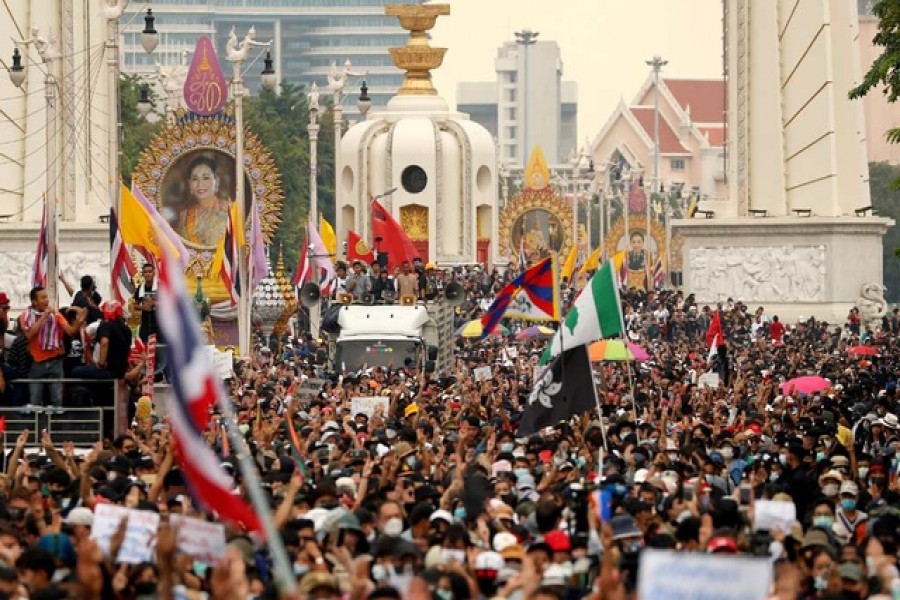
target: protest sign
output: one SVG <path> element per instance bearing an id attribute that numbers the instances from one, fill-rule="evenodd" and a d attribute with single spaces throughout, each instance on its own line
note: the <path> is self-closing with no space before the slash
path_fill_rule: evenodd
<path id="1" fill-rule="evenodd" d="M 793 501 L 785 501 L 757 500 L 754 504 L 754 510 L 753 531 L 770 531 L 776 527 L 785 533 L 789 533 L 796 518 L 796 506 Z"/>
<path id="2" fill-rule="evenodd" d="M 216 563 L 225 557 L 226 551 L 226 546 L 224 526 L 220 523 L 213 523 L 198 519 L 172 514 L 169 519 L 178 532 L 177 545 L 178 551 L 193 558 L 198 561 L 209 563 Z"/>
<path id="3" fill-rule="evenodd" d="M 771 563 L 769 559 L 737 555 L 722 555 L 702 553 L 686 553 L 645 548 L 641 553 L 638 574 L 639 600 L 656 600 L 664 598 L 668 600 L 694 599 L 736 600 L 762 600 L 767 597 L 771 580 Z"/>
<path id="4" fill-rule="evenodd" d="M 698 379 L 698 388 L 705 388 L 718 389 L 720 382 L 720 376 L 716 373 L 712 372 L 708 372 L 701 375 Z"/>
<path id="5" fill-rule="evenodd" d="M 473 372 L 474 378 L 476 382 L 486 381 L 492 379 L 492 371 L 490 366 L 485 366 L 483 367 L 475 368 Z"/>
<path id="6" fill-rule="evenodd" d="M 382 405 L 382 415 L 387 415 L 390 405 L 389 397 L 379 396 L 372 397 L 355 397 L 351 398 L 351 414 L 354 416 L 360 413 L 364 413 L 371 419 L 375 412 L 377 406 Z"/>
<path id="7" fill-rule="evenodd" d="M 156 541 L 156 534 L 160 519 L 158 512 L 132 510 L 119 506 L 107 504 L 98 504 L 95 509 L 91 535 L 105 555 L 109 556 L 111 539 L 117 530 L 122 520 L 127 518 L 128 522 L 124 541 L 115 560 L 116 562 L 134 564 L 154 561 Z"/>

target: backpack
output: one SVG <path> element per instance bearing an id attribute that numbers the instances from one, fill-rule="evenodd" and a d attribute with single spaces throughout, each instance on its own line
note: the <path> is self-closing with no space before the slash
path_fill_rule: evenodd
<path id="1" fill-rule="evenodd" d="M 12 366 L 23 376 L 27 376 L 31 368 L 33 361 L 28 345 L 28 341 L 23 331 L 19 331 L 17 334 L 8 351 L 7 358 L 7 363 Z"/>

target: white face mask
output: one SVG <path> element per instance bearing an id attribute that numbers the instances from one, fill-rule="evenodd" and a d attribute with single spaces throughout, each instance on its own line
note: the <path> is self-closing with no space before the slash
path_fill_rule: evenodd
<path id="1" fill-rule="evenodd" d="M 730 447 L 725 447 L 720 450 L 720 453 L 725 460 L 731 460 L 733 457 L 733 449 Z"/>
<path id="2" fill-rule="evenodd" d="M 839 484 L 830 483 L 823 486 L 822 491 L 825 496 L 831 498 L 835 497 L 838 493 L 839 489 Z"/>
<path id="3" fill-rule="evenodd" d="M 387 521 L 382 528 L 382 531 L 385 535 L 394 537 L 398 536 L 402 533 L 403 529 L 403 521 L 399 518 L 395 517 L 387 520 Z"/>

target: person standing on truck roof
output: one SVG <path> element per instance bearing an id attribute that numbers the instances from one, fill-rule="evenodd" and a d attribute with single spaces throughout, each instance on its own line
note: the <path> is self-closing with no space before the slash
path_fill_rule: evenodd
<path id="1" fill-rule="evenodd" d="M 397 278 L 397 284 L 398 292 L 401 297 L 411 295 L 418 298 L 419 294 L 419 280 L 418 275 L 412 272 L 411 265 L 407 260 L 402 263 L 402 272 Z"/>
<path id="2" fill-rule="evenodd" d="M 347 292 L 353 295 L 353 299 L 357 302 L 363 300 L 363 295 L 372 291 L 372 282 L 369 276 L 365 271 L 362 262 L 358 259 L 353 261 L 352 265 L 353 271 L 347 278 L 346 283 Z"/>
<path id="3" fill-rule="evenodd" d="M 339 293 L 347 293 L 347 264 L 341 261 L 338 261 L 335 266 L 336 275 L 333 287 L 333 297 L 336 298 Z"/>

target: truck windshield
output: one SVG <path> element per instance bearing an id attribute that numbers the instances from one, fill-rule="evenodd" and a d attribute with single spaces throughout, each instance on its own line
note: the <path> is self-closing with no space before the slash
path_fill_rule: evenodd
<path id="1" fill-rule="evenodd" d="M 415 341 L 405 340 L 365 340 L 353 341 L 348 340 L 337 343 L 335 366 L 338 370 L 355 371 L 366 365 L 370 368 L 378 366 L 386 367 L 391 365 L 395 368 L 401 368 L 408 357 L 416 362 L 419 343 Z"/>

